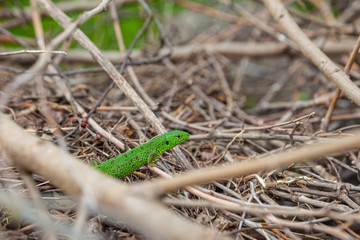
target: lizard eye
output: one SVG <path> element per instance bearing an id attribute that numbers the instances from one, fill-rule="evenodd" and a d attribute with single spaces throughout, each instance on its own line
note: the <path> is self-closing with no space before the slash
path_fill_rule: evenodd
<path id="1" fill-rule="evenodd" d="M 180 140 L 181 136 L 180 135 L 177 136 Z"/>
<path id="2" fill-rule="evenodd" d="M 169 141 L 164 142 L 167 144 L 165 145 L 169 145 Z"/>

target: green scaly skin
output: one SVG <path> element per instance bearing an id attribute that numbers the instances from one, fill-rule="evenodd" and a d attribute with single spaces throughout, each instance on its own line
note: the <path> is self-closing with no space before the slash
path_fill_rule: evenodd
<path id="1" fill-rule="evenodd" d="M 139 146 L 129 151 L 114 158 L 112 158 L 94 167 L 104 173 L 112 176 L 118 178 L 123 178 L 129 175 L 138 169 L 146 164 L 151 164 L 155 162 L 159 156 L 163 154 L 167 150 L 169 150 L 188 139 L 190 135 L 186 132 L 175 130 L 159 136 L 142 145 Z"/>

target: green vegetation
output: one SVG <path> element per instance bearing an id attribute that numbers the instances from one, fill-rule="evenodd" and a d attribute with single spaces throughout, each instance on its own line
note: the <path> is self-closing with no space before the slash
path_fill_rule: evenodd
<path id="1" fill-rule="evenodd" d="M 100 13 L 83 24 L 80 28 L 99 48 L 103 50 L 118 49 L 117 43 L 113 27 L 112 21 L 108 13 L 104 14 Z M 145 20 L 146 14 L 139 4 L 135 3 L 131 4 L 126 4 L 118 9 L 118 13 L 124 41 L 126 47 L 129 47 Z M 150 6 L 154 11 L 157 17 L 161 18 L 167 14 L 176 14 L 183 10 L 183 8 L 175 4 L 170 3 L 166 1 L 157 0 L 151 2 Z M 62 31 L 62 29 L 51 17 L 42 17 L 42 23 L 46 39 L 51 39 Z M 34 39 L 35 35 L 32 22 L 20 26 L 9 29 L 10 32 L 26 41 L 28 39 Z M 158 30 L 155 26 L 150 29 L 152 30 L 146 32 L 136 45 L 135 48 L 139 48 L 144 42 L 147 39 L 146 34 L 152 34 L 151 39 L 158 39 L 159 34 Z M 15 5 L 13 1 L 5 0 L 0 6 L 6 6 L 19 10 L 18 6 Z M 83 12 L 81 11 L 77 11 L 75 12 L 68 12 L 67 14 L 70 18 L 75 19 Z M 14 50 L 23 48 L 15 44 L 7 44 L 2 47 Z M 29 1 L 22 5 L 25 10 L 29 8 Z M 78 44 L 73 42 L 70 48 L 77 48 Z M 4 23 L 3 19 L 0 23 Z"/>

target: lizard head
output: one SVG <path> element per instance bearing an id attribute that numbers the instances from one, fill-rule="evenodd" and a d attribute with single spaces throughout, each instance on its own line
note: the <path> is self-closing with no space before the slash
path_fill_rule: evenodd
<path id="1" fill-rule="evenodd" d="M 185 141 L 190 137 L 189 133 L 182 131 L 178 130 L 174 130 L 163 135 L 164 137 L 163 141 L 161 141 L 162 145 L 161 147 L 167 150 L 171 149 L 177 145 Z"/>

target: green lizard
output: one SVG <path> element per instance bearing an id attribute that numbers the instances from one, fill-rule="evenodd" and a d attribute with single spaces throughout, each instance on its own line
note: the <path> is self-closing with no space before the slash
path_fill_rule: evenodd
<path id="1" fill-rule="evenodd" d="M 183 142 L 189 138 L 189 133 L 177 130 L 175 130 L 159 136 L 133 149 L 114 158 L 112 158 L 94 167 L 104 173 L 112 176 L 118 178 L 123 178 L 129 175 L 133 172 L 146 164 L 153 164 L 159 156 L 163 154 L 167 150 L 171 149 L 177 145 Z"/>

